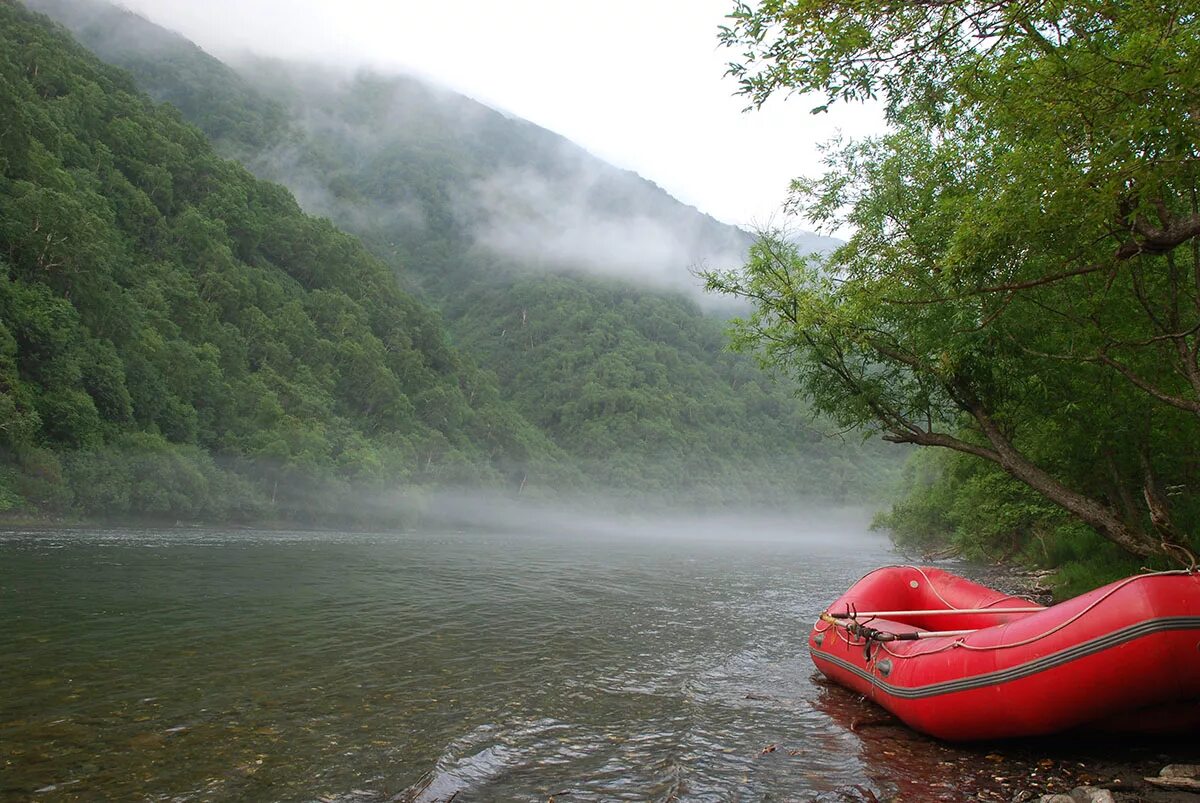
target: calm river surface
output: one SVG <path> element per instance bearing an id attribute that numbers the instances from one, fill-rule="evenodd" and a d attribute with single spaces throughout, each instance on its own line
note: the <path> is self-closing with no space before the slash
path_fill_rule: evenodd
<path id="1" fill-rule="evenodd" d="M 797 519 L 795 528 L 760 529 L 750 520 L 722 538 L 701 534 L 576 529 L 571 532 L 429 532 L 406 534 L 195 530 L 33 530 L 0 532 L 0 800 L 271 800 L 398 801 L 767 800 L 872 800 L 919 788 L 909 799 L 965 799 L 962 765 L 992 773 L 1009 758 L 958 751 L 915 738 L 867 742 L 850 725 L 879 713 L 844 692 L 817 684 L 804 644 L 808 626 L 823 605 L 868 569 L 894 560 L 885 541 L 845 518 L 825 524 Z M 1015 772 L 1037 767 L 1018 757 Z"/>

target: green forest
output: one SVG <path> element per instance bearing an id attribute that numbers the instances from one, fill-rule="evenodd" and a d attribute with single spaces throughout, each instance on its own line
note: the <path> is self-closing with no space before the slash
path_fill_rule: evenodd
<path id="1" fill-rule="evenodd" d="M 743 96 L 756 106 L 781 93 L 812 92 L 831 105 L 880 98 L 892 128 L 888 134 L 831 147 L 824 176 L 793 182 L 792 206 L 826 225 L 849 225 L 856 234 L 827 261 L 812 260 L 775 236 L 760 240 L 744 268 L 708 273 L 710 288 L 753 299 L 755 309 L 736 325 L 736 343 L 802 383 L 808 402 L 845 425 L 871 428 L 886 440 L 923 447 L 907 473 L 905 497 L 883 520 L 901 543 L 932 549 L 951 546 L 974 556 L 1064 565 L 1063 587 L 1074 592 L 1143 566 L 1193 566 L 1200 518 L 1200 153 L 1196 112 L 1200 107 L 1200 40 L 1194 7 L 1144 2 L 1034 5 L 887 2 L 849 6 L 823 2 L 738 3 L 723 34 Z"/>
<path id="2" fill-rule="evenodd" d="M 854 435 L 838 437 L 801 414 L 791 384 L 764 378 L 748 356 L 727 354 L 723 321 L 683 295 L 563 271 L 529 270 L 517 260 L 487 252 L 465 234 L 450 192 L 504 152 L 526 159 L 550 133 L 500 115 L 468 136 L 452 136 L 454 108 L 434 120 L 438 131 L 397 125 L 366 154 L 352 136 L 304 128 L 301 102 L 282 84 L 269 96 L 183 40 L 105 5 L 56 4 L 102 54 L 123 53 L 133 74 L 103 63 L 47 18 L 0 2 L 0 105 L 5 111 L 0 168 L 0 444 L 0 508 L 10 515 L 190 521 L 404 524 L 420 513 L 425 493 L 463 486 L 540 497 L 598 491 L 649 500 L 787 504 L 808 497 L 855 503 L 882 490 L 895 473 L 896 461 Z M 432 90 L 367 77 L 351 82 L 344 117 L 377 128 L 403 91 L 420 103 Z M 300 198 L 319 190 L 318 218 L 305 213 L 290 190 L 252 174 L 278 173 L 280 148 L 286 149 Z M 639 178 L 653 190 L 641 203 L 686 209 Z M 706 218 L 721 243 L 746 236 Z M 419 203 L 421 226 L 399 211 Z"/>

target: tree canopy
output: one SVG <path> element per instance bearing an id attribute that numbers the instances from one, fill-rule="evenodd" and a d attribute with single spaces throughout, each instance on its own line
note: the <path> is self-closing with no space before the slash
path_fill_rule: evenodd
<path id="1" fill-rule="evenodd" d="M 770 0 L 753 7 L 738 3 L 721 37 L 743 57 L 729 69 L 754 105 L 780 92 L 818 93 L 823 105 L 876 98 L 885 106 L 892 130 L 880 138 L 832 143 L 825 175 L 793 182 L 792 209 L 829 228 L 850 227 L 855 235 L 826 262 L 804 258 L 779 237 L 764 236 L 742 270 L 709 274 L 710 287 L 754 300 L 756 310 L 735 327 L 739 346 L 760 350 L 767 364 L 799 378 L 816 407 L 847 424 L 874 427 L 888 440 L 944 448 L 985 460 L 1135 556 L 1183 555 L 1200 519 L 1198 446 L 1200 440 L 1200 212 L 1197 206 L 1200 40 L 1196 9 L 1188 4 L 1105 2 L 1022 4 L 961 2 L 845 3 Z"/>

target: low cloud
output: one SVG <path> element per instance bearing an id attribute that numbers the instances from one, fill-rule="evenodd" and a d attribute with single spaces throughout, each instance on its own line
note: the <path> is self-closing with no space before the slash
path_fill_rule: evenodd
<path id="1" fill-rule="evenodd" d="M 670 289 L 697 289 L 698 282 L 689 272 L 690 267 L 708 264 L 741 264 L 745 251 L 706 249 L 669 221 L 644 215 L 620 215 L 597 210 L 586 203 L 587 188 L 553 181 L 528 171 L 502 171 L 476 183 L 468 191 L 479 222 L 472 232 L 478 245 L 531 268 L 576 271 L 632 281 Z"/>
<path id="2" fill-rule="evenodd" d="M 329 217 L 357 234 L 415 238 L 434 225 L 447 226 L 446 214 L 480 253 L 499 257 L 519 270 L 580 273 L 684 293 L 711 309 L 728 309 L 731 300 L 705 293 L 696 270 L 743 265 L 754 236 L 679 201 L 648 179 L 609 164 L 561 136 L 413 76 L 294 63 L 245 56 L 232 62 L 248 81 L 290 108 L 293 133 L 286 141 L 250 159 L 250 167 L 260 176 L 288 185 L 306 211 Z M 451 176 L 441 198 L 421 196 L 448 171 Z"/>
<path id="3" fill-rule="evenodd" d="M 752 237 L 676 201 L 655 185 L 638 176 L 603 163 L 573 145 L 566 143 L 537 167 L 505 167 L 470 184 L 458 197 L 459 210 L 478 246 L 527 267 L 544 270 L 579 272 L 702 295 L 701 284 L 693 274 L 694 268 L 742 264 Z"/>

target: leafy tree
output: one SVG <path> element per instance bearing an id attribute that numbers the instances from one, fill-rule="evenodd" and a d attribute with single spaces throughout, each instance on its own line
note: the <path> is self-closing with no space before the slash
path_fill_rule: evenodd
<path id="1" fill-rule="evenodd" d="M 1133 555 L 1180 555 L 1199 522 L 1195 444 L 1200 442 L 1200 215 L 1197 196 L 1200 41 L 1194 8 L 1150 3 L 991 4 L 964 1 L 846 4 L 814 0 L 771 0 L 753 8 L 739 2 L 722 39 L 745 54 L 730 70 L 754 105 L 779 91 L 818 92 L 826 104 L 880 97 L 893 131 L 875 140 L 833 144 L 824 177 L 794 182 L 793 209 L 825 225 L 854 227 L 855 236 L 824 265 L 804 258 L 778 237 L 764 236 L 741 271 L 709 274 L 710 287 L 753 299 L 756 311 L 736 326 L 739 346 L 760 349 L 767 364 L 798 377 L 815 406 L 846 424 L 873 427 L 891 441 L 951 449 L 992 463 Z"/>

